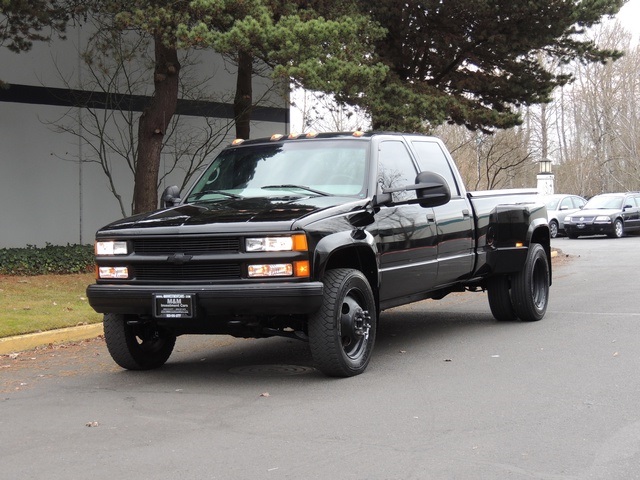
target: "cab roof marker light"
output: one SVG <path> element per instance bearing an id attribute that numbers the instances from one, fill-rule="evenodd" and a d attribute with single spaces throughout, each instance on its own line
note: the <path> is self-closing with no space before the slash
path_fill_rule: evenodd
<path id="1" fill-rule="evenodd" d="M 361 137 L 363 136 L 365 132 L 357 130 L 358 131 L 354 131 L 352 135 L 355 137 Z"/>
<path id="2" fill-rule="evenodd" d="M 297 139 L 300 135 L 300 133 L 294 132 L 293 132 L 288 135 L 288 139 Z"/>
<path id="3" fill-rule="evenodd" d="M 282 134 L 273 134 L 270 139 L 272 141 L 276 141 L 280 140 L 283 136 Z"/>
<path id="4" fill-rule="evenodd" d="M 231 145 L 234 146 L 242 144 L 245 140 L 240 138 L 237 138 L 233 140 Z"/>
<path id="5" fill-rule="evenodd" d="M 310 131 L 312 132 L 309 132 L 305 135 L 307 139 L 308 138 L 315 138 L 318 134 L 318 132 Z"/>

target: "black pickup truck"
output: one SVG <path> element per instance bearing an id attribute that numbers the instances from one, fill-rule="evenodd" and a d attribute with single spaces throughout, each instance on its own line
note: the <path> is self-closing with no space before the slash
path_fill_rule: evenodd
<path id="1" fill-rule="evenodd" d="M 439 139 L 422 135 L 354 132 L 350 133 L 291 135 L 244 141 L 238 139 L 220 153 L 183 197 L 175 186 L 163 192 L 163 209 L 115 221 L 96 232 L 97 281 L 86 289 L 89 302 L 96 311 L 104 314 L 104 331 L 108 350 L 117 364 L 126 369 L 152 369 L 164 364 L 172 352 L 177 336 L 185 334 L 227 334 L 240 337 L 288 336 L 309 342 L 314 365 L 326 375 L 347 377 L 363 373 L 371 359 L 381 310 L 425 299 L 440 299 L 451 292 L 486 290 L 492 314 L 499 321 L 537 321 L 546 313 L 551 282 L 550 237 L 544 204 L 536 202 L 535 190 L 500 190 L 488 192 L 467 192 L 448 151 Z"/>

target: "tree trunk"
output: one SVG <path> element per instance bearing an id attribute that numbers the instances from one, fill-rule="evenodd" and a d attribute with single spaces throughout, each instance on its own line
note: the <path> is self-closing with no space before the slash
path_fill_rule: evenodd
<path id="1" fill-rule="evenodd" d="M 164 136 L 168 125 L 176 109 L 178 97 L 179 77 L 180 64 L 178 60 L 177 49 L 173 46 L 166 46 L 163 42 L 161 36 L 154 37 L 155 47 L 154 95 L 140 117 L 138 131 L 138 148 L 133 199 L 133 214 L 151 211 L 157 209 L 158 193 L 158 178 L 161 154 Z"/>
<path id="2" fill-rule="evenodd" d="M 252 105 L 252 88 L 253 66 L 253 59 L 252 55 L 241 50 L 238 55 L 238 65 L 236 91 L 234 102 L 234 111 L 236 126 L 236 138 L 246 139 L 250 138 L 250 125 Z"/>

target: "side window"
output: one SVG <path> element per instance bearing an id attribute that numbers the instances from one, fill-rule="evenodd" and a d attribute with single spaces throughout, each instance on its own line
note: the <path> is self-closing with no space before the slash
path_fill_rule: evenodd
<path id="1" fill-rule="evenodd" d="M 578 197 L 572 197 L 573 199 L 574 207 L 577 208 L 582 208 L 586 202 L 582 199 Z"/>
<path id="2" fill-rule="evenodd" d="M 417 173 L 412 160 L 403 142 L 399 141 L 384 141 L 380 143 L 378 161 L 378 184 L 383 188 L 397 188 L 415 184 Z M 394 202 L 404 201 L 416 198 L 416 194 L 414 190 L 392 193 Z"/>
<path id="3" fill-rule="evenodd" d="M 417 152 L 420 169 L 424 171 L 431 171 L 443 176 L 448 183 L 452 196 L 459 196 L 460 192 L 451 169 L 450 164 L 440 146 L 436 142 L 422 141 L 412 141 L 413 146 Z"/>
<path id="4" fill-rule="evenodd" d="M 563 199 L 560 206 L 560 210 L 573 208 L 572 201 L 571 197 L 567 197 Z"/>

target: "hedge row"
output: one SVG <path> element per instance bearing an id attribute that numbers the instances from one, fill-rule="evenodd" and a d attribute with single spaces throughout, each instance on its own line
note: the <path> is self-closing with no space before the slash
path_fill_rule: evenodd
<path id="1" fill-rule="evenodd" d="M 9 275 L 23 275 L 27 276 L 47 274 L 69 274 L 90 272 L 94 267 L 94 254 L 93 245 L 79 245 L 55 246 L 48 243 L 43 249 L 29 244 L 26 248 L 6 248 L 0 249 L 0 274 Z"/>

